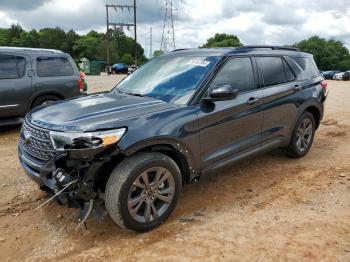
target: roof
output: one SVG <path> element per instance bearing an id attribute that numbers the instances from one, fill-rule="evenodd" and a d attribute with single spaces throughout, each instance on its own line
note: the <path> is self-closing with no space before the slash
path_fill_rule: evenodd
<path id="1" fill-rule="evenodd" d="M 271 55 L 286 55 L 294 57 L 307 56 L 311 56 L 310 54 L 302 52 L 297 48 L 286 46 L 261 45 L 247 45 L 245 46 L 236 47 L 214 48 L 206 48 L 184 49 L 177 49 L 171 52 L 175 54 L 194 54 L 210 56 L 223 56 L 235 54 L 249 54 L 260 55 L 264 54 Z"/>
<path id="2" fill-rule="evenodd" d="M 37 53 L 54 53 L 63 54 L 63 52 L 59 50 L 53 49 L 34 48 L 20 47 L 8 47 L 4 46 L 6 47 L 0 47 L 0 51 L 12 52 L 17 53 L 32 53 L 30 54 Z"/>

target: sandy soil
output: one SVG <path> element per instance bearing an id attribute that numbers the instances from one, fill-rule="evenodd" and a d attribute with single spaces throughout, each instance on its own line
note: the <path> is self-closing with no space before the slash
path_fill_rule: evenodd
<path id="1" fill-rule="evenodd" d="M 45 195 L 23 174 L 17 159 L 16 144 L 20 127 L 2 128 L 0 132 L 0 164 L 1 170 L 0 193 L 0 261 L 178 261 L 209 260 L 218 261 L 350 261 L 350 82 L 339 82 L 329 81 L 330 92 L 325 117 L 317 133 L 313 147 L 305 158 L 296 160 L 287 158 L 278 151 L 246 161 L 214 174 L 202 178 L 199 182 L 185 186 L 179 203 L 175 211 L 164 225 L 151 232 L 140 234 L 121 230 L 108 218 L 100 224 L 92 220 L 87 221 L 88 228 L 75 232 L 77 212 L 52 203 L 36 211 L 32 210 L 44 201 Z M 99 91 L 112 88 L 121 76 L 104 77 L 88 77 L 90 90 Z"/>

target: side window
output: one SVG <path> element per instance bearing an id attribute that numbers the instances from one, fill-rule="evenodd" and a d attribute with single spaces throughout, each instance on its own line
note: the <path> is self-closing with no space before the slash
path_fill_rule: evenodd
<path id="1" fill-rule="evenodd" d="M 211 86 L 215 86 L 229 84 L 234 88 L 238 89 L 240 93 L 255 89 L 255 84 L 253 71 L 250 57 L 246 57 L 244 58 L 234 58 L 229 60 L 217 74 L 211 84 Z"/>
<path id="2" fill-rule="evenodd" d="M 36 65 L 37 67 L 37 75 L 40 77 L 46 77 L 65 76 L 69 76 L 73 75 L 74 71 L 72 66 L 69 60 L 65 57 L 39 57 L 38 56 Z"/>
<path id="3" fill-rule="evenodd" d="M 295 80 L 295 76 L 292 70 L 287 62 L 283 59 L 282 59 L 286 75 L 288 83 L 289 82 L 293 81 Z"/>
<path id="4" fill-rule="evenodd" d="M 293 58 L 297 63 L 301 68 L 302 68 L 306 75 L 307 76 L 311 78 L 315 78 L 315 77 L 319 76 L 319 72 L 313 58 L 309 57 L 295 57 Z"/>
<path id="5" fill-rule="evenodd" d="M 17 65 L 18 69 L 18 73 L 20 78 L 24 76 L 26 64 L 26 61 L 24 57 L 16 56 Z"/>
<path id="6" fill-rule="evenodd" d="M 11 79 L 18 78 L 18 74 L 15 56 L 7 55 L 0 55 L 0 79 Z"/>
<path id="7" fill-rule="evenodd" d="M 265 87 L 279 84 L 287 82 L 286 74 L 284 68 L 281 57 L 256 57 L 256 60 L 259 68 L 262 74 L 263 79 Z"/>

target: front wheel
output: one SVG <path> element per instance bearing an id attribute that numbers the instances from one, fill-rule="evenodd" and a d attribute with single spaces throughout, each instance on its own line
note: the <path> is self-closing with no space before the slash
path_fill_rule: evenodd
<path id="1" fill-rule="evenodd" d="M 291 140 L 290 144 L 285 150 L 286 154 L 291 157 L 296 158 L 302 157 L 306 155 L 310 149 L 313 142 L 316 127 L 315 122 L 314 116 L 309 112 L 304 112 L 298 120 L 294 129 Z"/>
<path id="2" fill-rule="evenodd" d="M 175 207 L 181 191 L 182 183 L 181 173 L 176 163 L 169 156 L 156 152 L 143 152 L 125 159 L 114 169 L 106 185 L 105 200 L 107 210 L 110 216 L 115 223 L 122 227 L 136 231 L 147 231 L 158 226 L 166 220 Z"/>

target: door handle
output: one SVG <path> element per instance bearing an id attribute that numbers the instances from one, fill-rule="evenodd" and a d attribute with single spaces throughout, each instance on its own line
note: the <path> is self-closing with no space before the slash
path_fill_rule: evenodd
<path id="1" fill-rule="evenodd" d="M 256 103 L 258 100 L 259 102 L 259 98 L 253 97 L 249 98 L 249 100 L 247 102 L 248 105 L 252 105 Z"/>
<path id="2" fill-rule="evenodd" d="M 295 85 L 294 87 L 294 91 L 297 92 L 299 92 L 303 90 L 303 87 L 299 85 Z"/>

